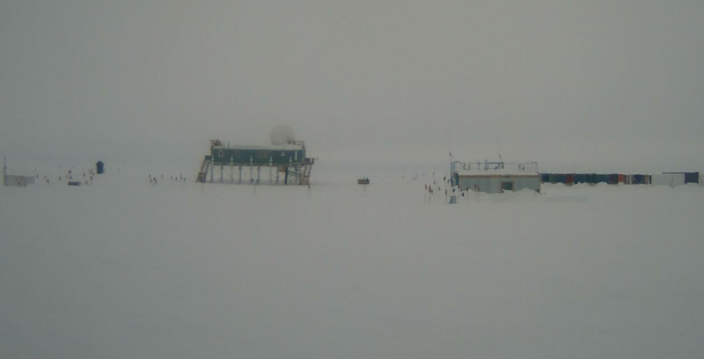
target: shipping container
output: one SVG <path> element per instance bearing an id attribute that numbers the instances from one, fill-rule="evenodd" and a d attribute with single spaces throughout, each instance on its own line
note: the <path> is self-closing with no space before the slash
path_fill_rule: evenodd
<path id="1" fill-rule="evenodd" d="M 685 184 L 685 173 L 662 173 L 664 174 L 654 175 L 652 178 L 653 182 L 651 183 L 654 185 L 662 185 L 677 186 Z"/>
<path id="2" fill-rule="evenodd" d="M 690 183 L 700 184 L 699 183 L 699 173 L 697 172 L 693 172 L 689 173 L 685 173 L 685 184 Z"/>
<path id="3" fill-rule="evenodd" d="M 565 177 L 565 182 L 567 185 L 571 185 L 574 184 L 574 174 L 566 174 Z"/>

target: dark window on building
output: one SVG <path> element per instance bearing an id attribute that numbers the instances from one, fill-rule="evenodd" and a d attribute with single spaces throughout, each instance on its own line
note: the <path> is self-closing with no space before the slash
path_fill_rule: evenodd
<path id="1" fill-rule="evenodd" d="M 512 182 L 502 182 L 501 185 L 502 190 L 505 191 L 513 191 L 514 189 L 514 183 Z"/>

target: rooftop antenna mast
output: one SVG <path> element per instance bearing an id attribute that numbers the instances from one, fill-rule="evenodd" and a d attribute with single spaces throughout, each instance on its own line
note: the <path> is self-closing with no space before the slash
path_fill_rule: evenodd
<path id="1" fill-rule="evenodd" d="M 452 156 L 452 148 L 451 135 L 451 131 L 448 127 L 448 146 L 450 161 L 450 175 L 451 177 L 454 172 L 454 164 Z"/>
<path id="2" fill-rule="evenodd" d="M 504 168 L 503 161 L 501 153 L 500 141 L 500 137 L 497 137 L 497 150 L 500 164 L 500 168 L 502 169 Z"/>

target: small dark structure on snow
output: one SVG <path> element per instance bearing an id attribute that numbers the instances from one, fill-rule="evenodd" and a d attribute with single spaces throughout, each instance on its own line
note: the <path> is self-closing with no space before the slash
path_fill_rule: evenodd
<path id="1" fill-rule="evenodd" d="M 104 167 L 104 163 L 102 161 L 98 161 L 96 164 L 97 175 L 98 174 L 103 174 L 105 169 Z"/>

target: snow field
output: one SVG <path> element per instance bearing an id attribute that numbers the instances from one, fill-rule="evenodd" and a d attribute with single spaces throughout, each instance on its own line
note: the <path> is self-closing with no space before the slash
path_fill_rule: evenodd
<path id="1" fill-rule="evenodd" d="M 544 195 L 526 192 L 460 197 L 458 205 L 446 205 L 442 194 L 436 193 L 429 204 L 424 200 L 423 179 L 379 178 L 364 189 L 351 178 L 323 176 L 310 188 L 186 183 L 150 185 L 146 175 L 122 172 L 99 177 L 94 186 L 39 185 L 25 188 L 0 188 L 0 358 L 402 358 L 595 358 L 694 358 L 704 350 L 704 269 L 701 213 L 704 208 L 704 192 L 700 186 L 664 187 L 630 186 L 543 186 Z"/>

